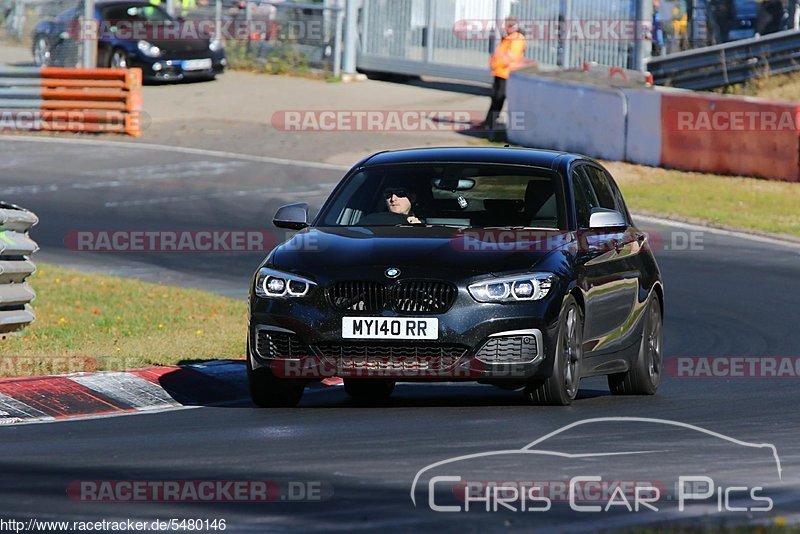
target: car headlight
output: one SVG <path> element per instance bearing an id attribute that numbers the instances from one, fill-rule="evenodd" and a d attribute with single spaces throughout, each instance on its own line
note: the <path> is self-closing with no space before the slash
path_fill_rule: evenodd
<path id="1" fill-rule="evenodd" d="M 156 57 L 160 56 L 161 52 L 160 48 L 144 40 L 139 40 L 137 44 L 138 49 L 144 54 L 149 57 Z"/>
<path id="2" fill-rule="evenodd" d="M 469 292 L 474 299 L 480 302 L 508 302 L 541 300 L 548 294 L 555 280 L 554 274 L 549 273 L 532 273 L 505 277 L 493 278 L 470 284 L 468 288 Z"/>
<path id="3" fill-rule="evenodd" d="M 223 48 L 222 41 L 218 39 L 214 38 L 216 39 L 212 39 L 209 43 L 209 47 L 210 51 L 214 52 L 218 52 L 219 51 Z"/>
<path id="4" fill-rule="evenodd" d="M 256 278 L 255 287 L 255 291 L 256 295 L 262 298 L 272 298 L 303 297 L 307 295 L 312 287 L 317 285 L 312 280 L 296 275 L 282 272 L 267 268 L 261 268 Z"/>

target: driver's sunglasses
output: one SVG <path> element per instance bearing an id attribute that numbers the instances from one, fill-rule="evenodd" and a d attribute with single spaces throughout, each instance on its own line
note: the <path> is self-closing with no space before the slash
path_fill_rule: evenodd
<path id="1" fill-rule="evenodd" d="M 393 195 L 399 198 L 407 198 L 409 195 L 407 189 L 401 188 L 397 188 L 395 189 L 386 189 L 384 192 L 384 198 L 389 200 Z"/>

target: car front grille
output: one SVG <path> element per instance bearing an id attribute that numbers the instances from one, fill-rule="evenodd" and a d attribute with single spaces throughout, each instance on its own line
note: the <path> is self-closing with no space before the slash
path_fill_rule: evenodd
<path id="1" fill-rule="evenodd" d="M 263 358 L 269 359 L 282 358 L 296 358 L 308 356 L 311 354 L 308 346 L 300 343 L 294 334 L 260 329 L 257 331 L 256 342 L 256 352 Z"/>
<path id="2" fill-rule="evenodd" d="M 467 346 L 456 344 L 421 343 L 409 344 L 367 343 L 352 343 L 347 345 L 337 344 L 320 344 L 311 346 L 312 352 L 328 362 L 345 371 L 371 370 L 390 371 L 443 370 L 452 368 L 467 351 Z"/>
<path id="3" fill-rule="evenodd" d="M 536 358 L 538 354 L 537 338 L 532 335 L 518 335 L 520 336 L 497 337 L 489 339 L 481 348 L 476 355 L 478 359 L 486 363 L 516 363 L 529 362 Z"/>
<path id="4" fill-rule="evenodd" d="M 332 305 L 337 309 L 343 311 L 355 311 L 376 312 L 384 309 L 387 304 L 387 288 L 382 284 L 378 282 L 358 281 L 347 281 L 345 282 L 338 282 L 328 289 L 328 294 Z"/>
<path id="5" fill-rule="evenodd" d="M 341 311 L 353 311 L 376 312 L 389 309 L 402 313 L 445 313 L 453 305 L 457 292 L 457 288 L 448 282 L 419 280 L 406 280 L 395 283 L 389 287 L 379 282 L 365 281 L 348 281 L 336 283 L 328 289 L 329 299 L 334 308 Z"/>

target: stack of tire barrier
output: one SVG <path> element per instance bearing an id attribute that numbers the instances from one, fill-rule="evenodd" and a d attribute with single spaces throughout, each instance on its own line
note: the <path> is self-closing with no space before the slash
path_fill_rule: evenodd
<path id="1" fill-rule="evenodd" d="M 509 141 L 525 146 L 579 152 L 598 158 L 709 173 L 760 177 L 773 180 L 800 181 L 800 132 L 798 128 L 798 105 L 753 98 L 730 96 L 676 89 L 618 86 L 611 83 L 580 83 L 516 72 L 510 77 L 507 88 L 509 111 L 523 127 L 508 130 Z"/>
<path id="2" fill-rule="evenodd" d="M 39 222 L 37 216 L 28 210 L 12 204 L 0 202 L 0 335 L 19 330 L 31 323 L 36 318 L 30 304 L 36 296 L 26 279 L 35 272 L 35 266 L 30 257 L 39 247 L 29 236 L 29 229 Z"/>
<path id="3" fill-rule="evenodd" d="M 141 69 L 78 69 L 54 67 L 32 68 L 0 68 L 0 130 L 37 130 L 127 134 L 136 137 L 141 136 L 142 78 Z"/>

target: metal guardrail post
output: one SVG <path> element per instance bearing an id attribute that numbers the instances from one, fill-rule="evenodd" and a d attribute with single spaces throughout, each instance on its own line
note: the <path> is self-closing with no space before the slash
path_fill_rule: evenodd
<path id="1" fill-rule="evenodd" d="M 346 0 L 344 17 L 345 29 L 344 27 L 343 64 L 343 72 L 347 74 L 355 74 L 356 70 L 356 62 L 358 42 L 358 34 L 357 5 L 356 0 Z M 337 21 L 341 18 L 337 15 Z"/>
<path id="2" fill-rule="evenodd" d="M 216 0 L 215 5 L 215 38 L 222 39 L 222 0 Z"/>
<path id="3" fill-rule="evenodd" d="M 95 0 L 84 0 L 84 9 L 80 27 L 80 40 L 82 48 L 81 63 L 81 68 L 97 68 L 97 34 L 98 30 L 95 18 Z"/>
<path id="4" fill-rule="evenodd" d="M 344 13 L 341 8 L 337 7 L 334 11 L 335 21 L 334 43 L 333 50 L 333 76 L 338 79 L 341 76 L 342 68 L 342 43 L 343 33 Z"/>
<path id="5" fill-rule="evenodd" d="M 571 43 L 566 31 L 567 27 L 572 16 L 572 4 L 571 0 L 561 0 L 560 11 L 562 19 L 562 23 L 559 34 L 559 50 L 561 51 L 560 56 L 557 61 L 559 66 L 563 68 L 569 68 L 571 65 Z"/>
<path id="6" fill-rule="evenodd" d="M 433 34 L 434 30 L 434 19 L 433 0 L 426 0 L 425 26 L 425 41 L 423 44 L 425 48 L 425 62 L 430 63 L 434 62 L 434 38 Z"/>
<path id="7" fill-rule="evenodd" d="M 653 9 L 652 0 L 635 0 L 635 6 L 636 28 L 631 70 L 646 70 L 646 58 L 650 57 L 652 50 L 652 42 L 646 38 L 645 28 L 650 28 L 651 37 L 654 29 L 652 26 L 653 14 Z"/>
<path id="8" fill-rule="evenodd" d="M 175 4 L 174 0 L 166 0 L 166 9 L 167 13 L 171 16 L 175 16 Z"/>

